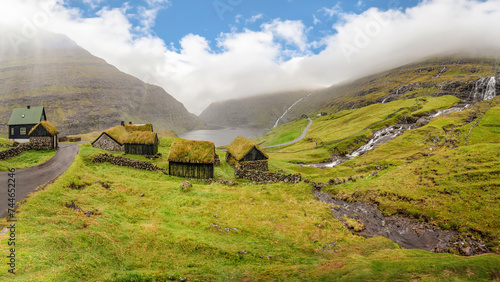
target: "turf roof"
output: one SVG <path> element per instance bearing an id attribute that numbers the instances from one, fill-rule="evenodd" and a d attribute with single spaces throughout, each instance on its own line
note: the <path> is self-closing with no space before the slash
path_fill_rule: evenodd
<path id="1" fill-rule="evenodd" d="M 126 130 L 124 126 L 116 126 L 114 127 L 113 127 L 104 131 L 108 135 L 119 143 L 122 144 L 124 144 L 127 138 L 129 133 Z"/>
<path id="2" fill-rule="evenodd" d="M 267 158 L 269 158 L 269 156 L 255 143 L 243 137 L 240 136 L 231 142 L 231 144 L 227 146 L 227 151 L 238 161 L 242 160 L 248 153 L 254 147 L 259 151 Z"/>
<path id="3" fill-rule="evenodd" d="M 126 131 L 130 132 L 135 131 L 148 131 L 152 132 L 152 124 L 134 125 L 136 124 L 125 124 L 125 127 Z"/>
<path id="4" fill-rule="evenodd" d="M 37 124 L 30 130 L 29 135 L 39 126 L 41 126 L 47 130 L 50 134 L 54 136 L 55 135 L 59 133 L 55 126 L 48 121 L 42 121 Z"/>
<path id="5" fill-rule="evenodd" d="M 213 142 L 203 141 L 179 140 L 172 143 L 168 157 L 168 162 L 194 163 L 201 164 L 210 164 L 214 163 L 215 159 L 215 146 Z"/>
<path id="6" fill-rule="evenodd" d="M 157 134 L 153 132 L 149 131 L 135 131 L 129 133 L 127 138 L 125 142 L 127 144 L 136 144 L 153 145 L 157 139 Z"/>

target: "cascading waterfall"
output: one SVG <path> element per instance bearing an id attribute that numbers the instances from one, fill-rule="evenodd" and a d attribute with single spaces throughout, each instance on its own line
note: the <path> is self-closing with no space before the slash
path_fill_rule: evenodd
<path id="1" fill-rule="evenodd" d="M 474 86 L 473 94 L 472 97 L 474 101 L 478 101 L 487 100 L 494 98 L 496 95 L 496 77 L 492 76 L 494 77 L 484 77 L 477 80 Z"/>
<path id="2" fill-rule="evenodd" d="M 400 89 L 401 89 L 405 86 L 402 86 L 397 89 L 395 94 L 391 94 L 384 98 L 382 102 L 382 104 L 386 102 L 388 99 L 394 95 L 396 95 L 396 97 L 399 93 Z"/>
<path id="3" fill-rule="evenodd" d="M 279 123 L 290 110 L 298 104 L 305 100 L 306 99 L 313 94 L 310 94 L 298 100 L 294 103 L 278 118 L 273 127 L 273 128 L 277 127 Z"/>

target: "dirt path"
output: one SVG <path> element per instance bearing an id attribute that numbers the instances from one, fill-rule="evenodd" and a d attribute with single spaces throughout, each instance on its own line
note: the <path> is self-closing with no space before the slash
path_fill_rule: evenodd
<path id="1" fill-rule="evenodd" d="M 298 142 L 302 140 L 306 135 L 313 122 L 310 118 L 308 118 L 309 122 L 309 123 L 303 131 L 301 135 L 299 137 L 292 141 L 281 144 L 266 146 L 260 147 L 263 148 L 271 148 L 283 146 L 290 145 Z"/>
<path id="2" fill-rule="evenodd" d="M 29 193 L 34 192 L 36 188 L 52 180 L 65 171 L 70 166 L 78 152 L 79 148 L 77 144 L 64 143 L 60 143 L 59 148 L 54 157 L 39 165 L 24 169 L 18 170 L 15 172 L 16 192 L 16 203 L 22 201 Z M 8 206 L 7 185 L 9 177 L 8 176 L 8 172 L 0 172 L 0 218 L 6 217 Z"/>

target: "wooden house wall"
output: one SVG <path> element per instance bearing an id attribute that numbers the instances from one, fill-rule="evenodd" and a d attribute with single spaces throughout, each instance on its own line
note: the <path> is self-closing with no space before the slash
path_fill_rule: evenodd
<path id="1" fill-rule="evenodd" d="M 158 151 L 158 143 L 156 143 L 151 145 L 137 144 L 125 144 L 125 152 L 126 154 L 145 155 L 155 155 Z"/>
<path id="2" fill-rule="evenodd" d="M 195 164 L 187 163 L 169 162 L 169 175 L 187 178 L 208 179 L 212 178 L 213 180 L 214 174 L 214 164 Z"/>
<path id="3" fill-rule="evenodd" d="M 31 124 L 27 125 L 9 125 L 9 139 L 29 139 L 29 131 L 37 124 Z M 21 135 L 21 128 L 26 128 L 26 133 L 25 135 Z M 10 134 L 12 133 L 12 129 L 14 129 L 14 134 Z"/>
<path id="4" fill-rule="evenodd" d="M 267 160 L 267 157 L 262 153 L 254 147 L 253 147 L 241 161 L 246 161 L 244 162 L 252 161 L 263 160 Z"/>

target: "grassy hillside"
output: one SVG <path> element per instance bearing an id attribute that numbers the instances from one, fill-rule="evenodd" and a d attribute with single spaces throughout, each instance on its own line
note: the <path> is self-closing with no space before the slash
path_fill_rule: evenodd
<path id="1" fill-rule="evenodd" d="M 225 186 L 218 184 L 209 185 L 195 181 L 192 189 L 184 190 L 180 188 L 183 179 L 167 176 L 161 173 L 143 171 L 106 164 L 92 164 L 90 156 L 102 150 L 83 145 L 78 156 L 67 172 L 43 191 L 37 192 L 19 208 L 17 227 L 17 275 L 8 275 L 6 263 L 0 264 L 0 278 L 16 281 L 170 281 L 282 280 L 298 281 L 409 280 L 416 279 L 432 280 L 447 279 L 456 281 L 485 280 L 498 277 L 500 257 L 492 254 L 473 257 L 462 257 L 449 254 L 438 254 L 417 250 L 403 250 L 387 239 L 380 237 L 367 239 L 352 234 L 338 221 L 332 219 L 329 208 L 313 199 L 310 185 L 303 183 L 294 185 L 286 184 Z M 162 138 L 160 150 L 165 153 L 175 138 Z M 224 165 L 216 170 L 216 175 L 231 175 L 231 167 Z M 0 251 L 7 254 L 6 235 L 0 235 Z M 83 213 L 92 212 L 89 217 Z"/>
<path id="2" fill-rule="evenodd" d="M 405 99 L 423 96 L 435 96 L 452 95 L 465 100 L 470 99 L 476 82 L 479 78 L 495 76 L 500 73 L 499 59 L 454 57 L 445 57 L 414 63 L 381 73 L 370 76 L 353 81 L 349 81 L 334 85 L 325 89 L 307 92 L 313 94 L 302 102 L 293 107 L 283 119 L 284 123 L 289 122 L 305 114 L 313 116 L 321 112 L 335 113 L 339 111 L 359 108 L 384 101 L 388 102 L 401 99 Z M 284 113 L 287 107 L 297 101 L 298 97 L 285 98 L 279 95 L 271 96 L 264 99 L 250 98 L 217 103 L 206 109 L 201 117 L 210 116 L 210 123 L 230 125 L 247 126 L 252 122 L 252 127 L 271 128 L 273 123 Z M 234 115 L 226 115 L 225 111 L 231 108 L 238 109 L 239 116 L 249 118 L 235 123 Z M 268 115 L 270 120 L 257 122 L 255 118 L 261 115 Z M 500 92 L 500 83 L 497 83 L 497 91 Z"/>

